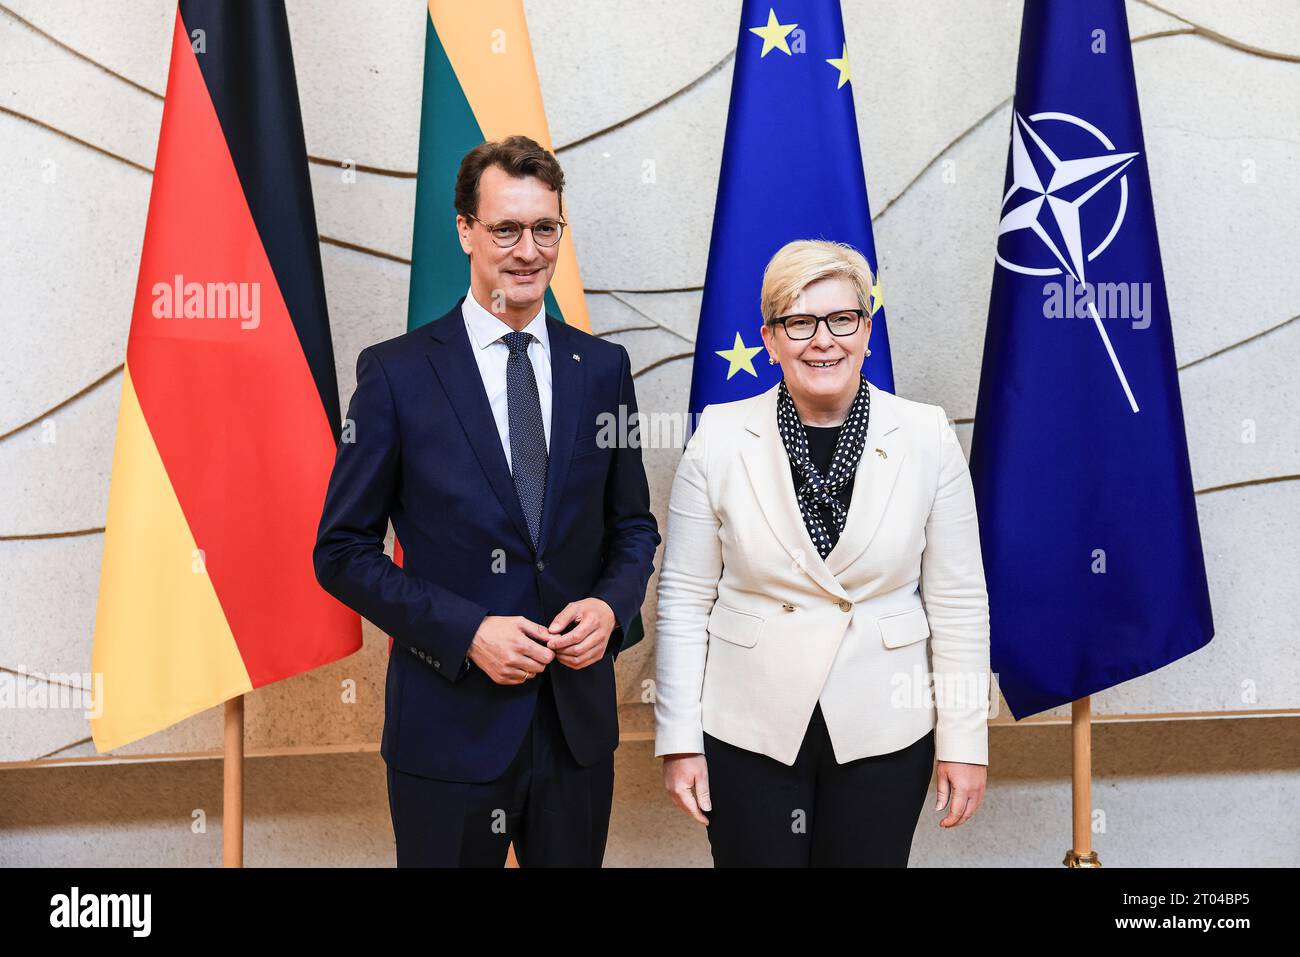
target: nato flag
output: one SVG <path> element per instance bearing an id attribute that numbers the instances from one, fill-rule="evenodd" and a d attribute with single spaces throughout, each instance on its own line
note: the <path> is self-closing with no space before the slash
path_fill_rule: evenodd
<path id="1" fill-rule="evenodd" d="M 762 360 L 760 293 L 763 272 L 770 258 L 787 242 L 804 239 L 826 239 L 849 244 L 863 254 L 876 275 L 877 264 L 853 101 L 852 84 L 839 0 L 746 1 L 743 6 L 712 235 L 696 343 L 689 409 L 696 414 L 709 404 L 740 399 L 768 390 L 779 380 L 779 369 Z M 880 389 L 894 391 L 890 353 L 877 278 L 869 356 L 862 367 L 869 380 Z"/>
<path id="2" fill-rule="evenodd" d="M 1161 667 L 1209 643 L 1213 627 L 1186 442 L 1175 357 L 1123 0 L 1083 3 L 1026 0 L 1024 8 L 1008 161 L 970 464 L 977 500 L 991 617 L 991 664 L 1016 719 L 1084 697 Z"/>

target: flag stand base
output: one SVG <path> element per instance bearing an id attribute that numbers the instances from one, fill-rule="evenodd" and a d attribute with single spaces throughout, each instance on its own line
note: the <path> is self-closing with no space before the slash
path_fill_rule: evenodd
<path id="1" fill-rule="evenodd" d="M 1068 868 L 1100 868 L 1101 864 L 1095 851 L 1083 853 L 1070 849 L 1066 853 L 1062 863 Z"/>

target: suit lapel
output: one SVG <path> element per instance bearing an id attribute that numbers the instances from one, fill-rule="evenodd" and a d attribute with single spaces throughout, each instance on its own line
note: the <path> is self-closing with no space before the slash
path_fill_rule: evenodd
<path id="1" fill-rule="evenodd" d="M 809 536 L 798 505 L 788 458 L 775 420 L 779 383 L 762 396 L 744 425 L 756 438 L 742 450 L 742 460 L 766 521 L 795 561 L 830 594 L 847 597 L 838 578 L 865 552 L 881 523 L 907 451 L 898 431 L 900 426 L 892 404 L 893 397 L 869 384 L 871 408 L 865 447 L 855 475 L 853 491 L 844 532 L 824 561 Z"/>
<path id="2" fill-rule="evenodd" d="M 744 446 L 741 457 L 763 516 L 797 567 L 803 569 L 826 591 L 841 598 L 847 598 L 846 593 L 819 554 L 808 533 L 799 510 L 789 464 L 777 425 L 776 412 L 779 383 L 762 395 L 745 422 L 745 427 L 755 438 Z"/>
<path id="3" fill-rule="evenodd" d="M 585 388 L 585 367 L 583 350 L 569 327 L 548 315 L 546 319 L 550 351 L 552 402 L 550 447 L 538 545 L 539 555 L 545 549 L 553 532 L 556 514 L 568 472 L 576 436 Z"/>
<path id="4" fill-rule="evenodd" d="M 430 324 L 431 346 L 428 357 L 494 494 L 526 542 L 531 542 L 526 519 L 522 511 L 473 351 L 473 344 L 466 330 L 459 301 L 450 313 Z"/>
<path id="5" fill-rule="evenodd" d="M 869 384 L 871 400 L 870 414 L 864 449 L 855 474 L 853 490 L 843 534 L 825 560 L 832 574 L 838 576 L 850 567 L 866 550 L 880 525 L 907 452 L 893 406 L 894 397 Z"/>

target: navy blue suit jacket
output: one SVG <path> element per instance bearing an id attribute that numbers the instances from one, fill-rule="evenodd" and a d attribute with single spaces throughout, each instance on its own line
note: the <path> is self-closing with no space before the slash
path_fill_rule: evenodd
<path id="1" fill-rule="evenodd" d="M 485 615 L 522 615 L 545 626 L 570 601 L 596 596 L 609 603 L 618 623 L 603 659 L 577 671 L 555 661 L 547 666 L 566 740 L 579 765 L 589 765 L 618 747 L 614 662 L 626 629 L 640 611 L 659 540 L 639 448 L 597 443 L 601 412 L 626 423 L 637 410 L 627 350 L 547 317 L 553 377 L 550 450 L 538 548 L 534 550 L 458 303 L 445 317 L 362 351 L 357 360 L 357 383 L 329 483 L 313 556 L 316 576 L 323 588 L 394 638 L 386 680 L 382 757 L 400 771 L 451 781 L 483 782 L 503 774 L 518 750 L 534 712 L 539 681 L 499 686 L 465 657 Z M 405 554 L 400 568 L 382 552 L 389 519 Z"/>

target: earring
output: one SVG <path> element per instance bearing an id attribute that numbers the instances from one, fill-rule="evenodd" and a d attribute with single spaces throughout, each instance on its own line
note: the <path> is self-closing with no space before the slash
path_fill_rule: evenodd
<path id="1" fill-rule="evenodd" d="M 777 364 L 777 360 L 769 354 L 769 365 L 775 365 Z"/>
<path id="2" fill-rule="evenodd" d="M 871 355 L 871 351 L 868 347 L 865 351 L 865 356 L 869 356 Z"/>

